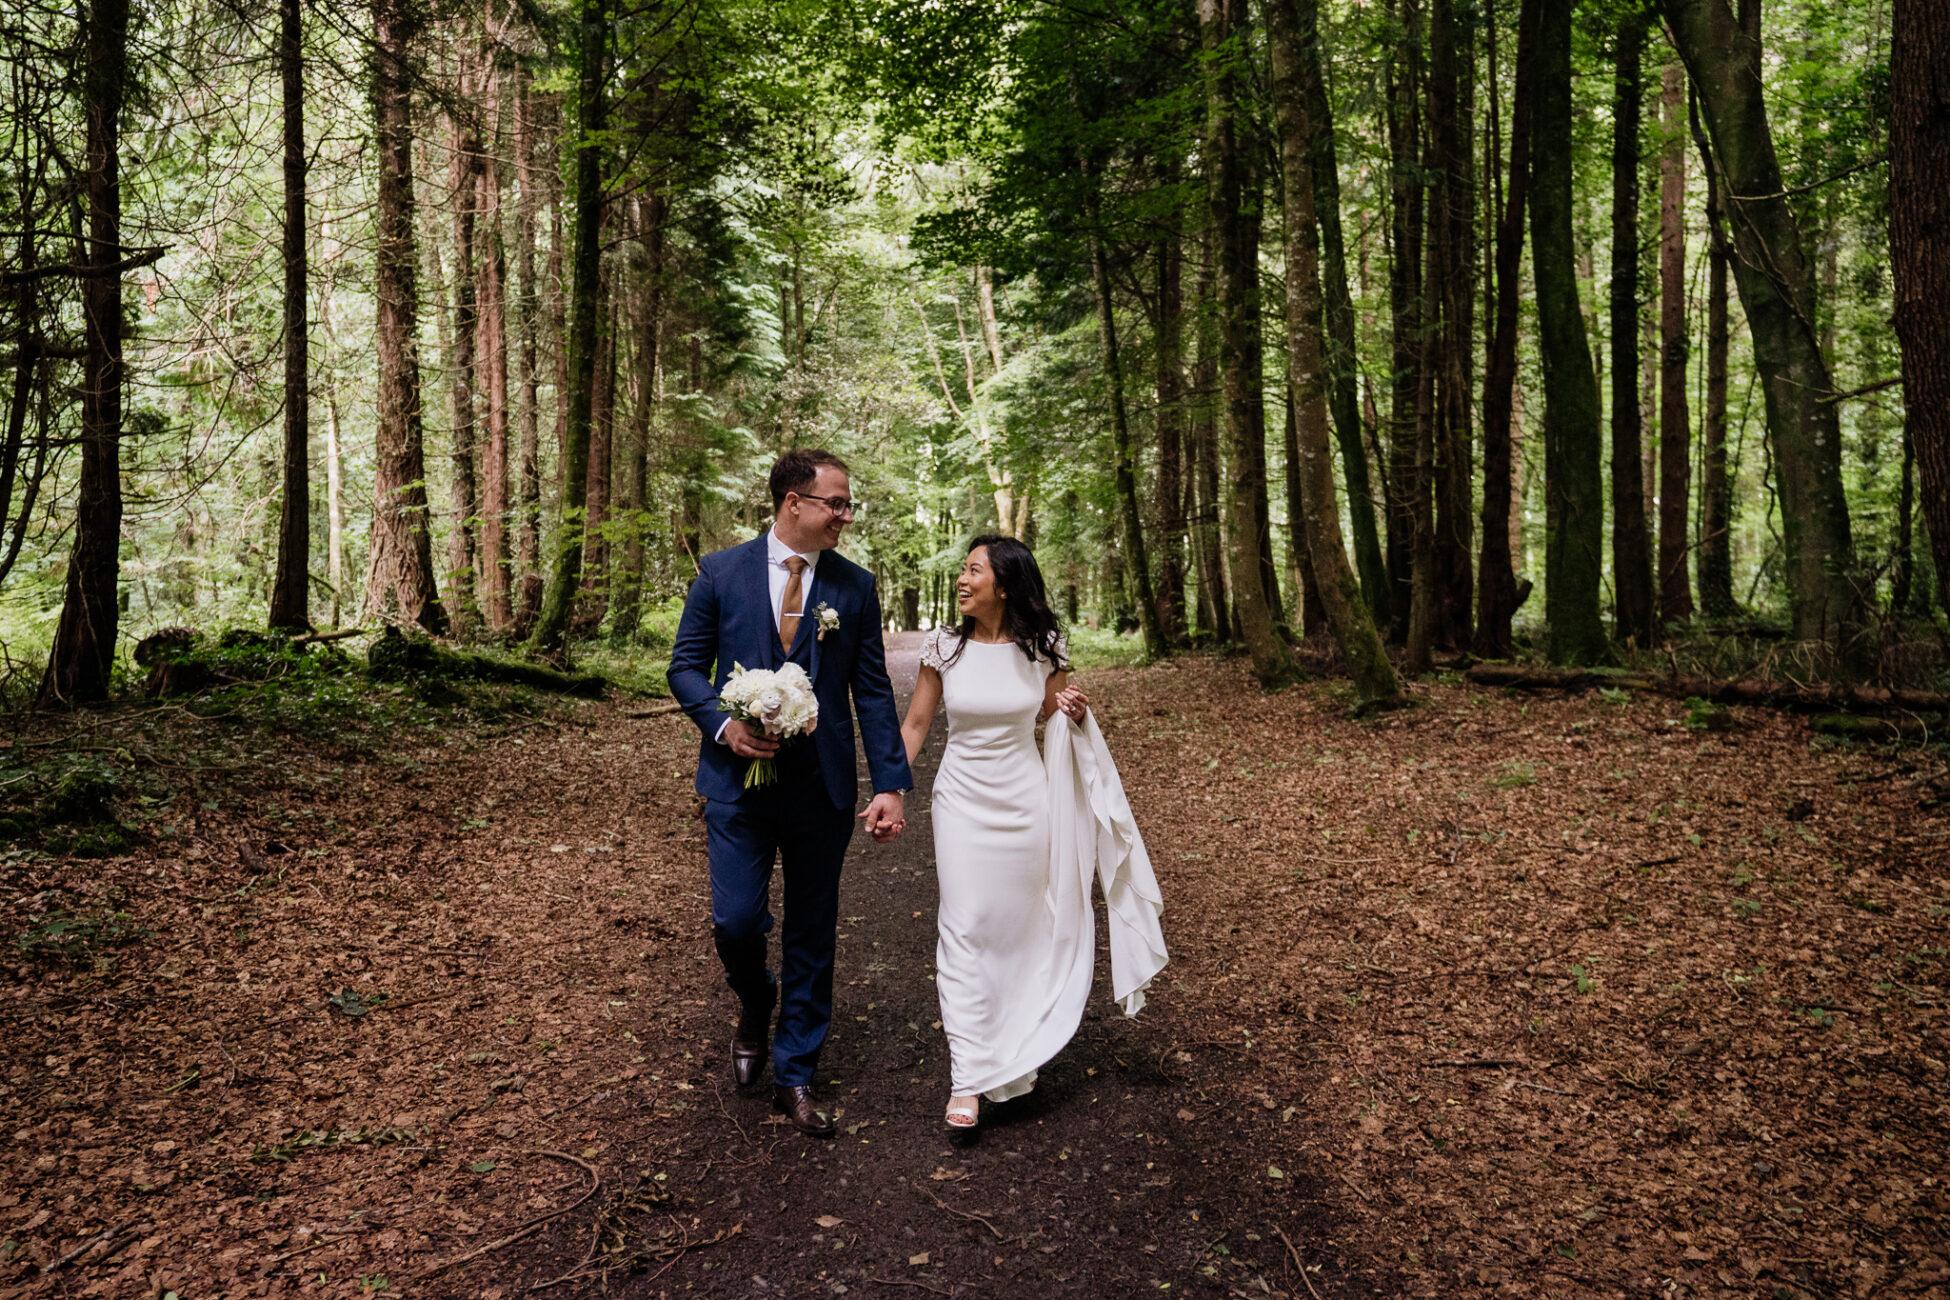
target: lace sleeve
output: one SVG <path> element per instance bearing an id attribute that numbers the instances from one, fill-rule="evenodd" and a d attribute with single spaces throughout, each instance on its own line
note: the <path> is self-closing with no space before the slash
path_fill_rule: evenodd
<path id="1" fill-rule="evenodd" d="M 1070 672 L 1070 665 L 1066 638 L 1058 636 L 1051 650 L 1051 656 L 1046 672 L 1046 676 L 1059 672 Z"/>
<path id="2" fill-rule="evenodd" d="M 943 638 L 942 629 L 937 628 L 930 632 L 921 649 L 920 658 L 921 666 L 932 668 L 939 672 L 943 670 L 945 657 L 943 647 Z"/>

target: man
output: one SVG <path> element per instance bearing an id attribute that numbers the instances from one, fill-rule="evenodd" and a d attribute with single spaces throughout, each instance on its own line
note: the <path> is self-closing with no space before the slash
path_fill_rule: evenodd
<path id="1" fill-rule="evenodd" d="M 840 867 L 853 829 L 857 766 L 852 705 L 856 705 L 874 796 L 861 818 L 876 841 L 889 841 L 903 829 L 903 796 L 912 785 L 884 657 L 880 604 L 873 576 L 834 551 L 855 510 L 846 465 L 825 450 L 795 449 L 780 458 L 769 474 L 776 521 L 763 537 L 704 557 L 680 621 L 668 675 L 673 696 L 703 731 L 696 788 L 705 801 L 714 940 L 742 1014 L 731 1046 L 734 1081 L 747 1088 L 761 1076 L 775 1002 L 774 1105 L 803 1134 L 830 1139 L 835 1127 L 815 1106 L 812 1092 L 818 1053 L 830 1026 Z M 720 711 L 716 702 L 733 665 L 774 670 L 789 661 L 798 663 L 812 679 L 820 713 L 813 733 L 782 743 Z M 767 966 L 768 890 L 776 856 L 784 867 L 783 931 L 778 979 Z M 774 758 L 778 780 L 747 790 L 743 782 L 751 760 Z"/>

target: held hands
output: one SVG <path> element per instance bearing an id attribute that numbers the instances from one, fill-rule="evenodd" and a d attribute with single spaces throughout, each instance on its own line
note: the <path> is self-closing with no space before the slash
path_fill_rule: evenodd
<path id="1" fill-rule="evenodd" d="M 883 792 L 876 795 L 860 816 L 875 842 L 885 843 L 891 841 L 904 830 L 903 797 L 899 793 Z"/>

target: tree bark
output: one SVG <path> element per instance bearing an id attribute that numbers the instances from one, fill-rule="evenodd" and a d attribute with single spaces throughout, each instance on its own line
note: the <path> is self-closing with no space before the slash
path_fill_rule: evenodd
<path id="1" fill-rule="evenodd" d="M 1636 386 L 1639 374 L 1641 135 L 1643 95 L 1643 54 L 1649 16 L 1642 11 L 1623 13 L 1614 36 L 1614 63 L 1610 309 L 1609 320 L 1611 410 L 1610 473 L 1613 511 L 1612 560 L 1617 639 L 1644 649 L 1656 644 L 1655 599 L 1643 469 L 1644 429 Z"/>
<path id="2" fill-rule="evenodd" d="M 1711 154 L 1697 110 L 1697 95 L 1692 95 L 1691 127 L 1707 187 L 1708 251 L 1705 400 L 1702 429 L 1698 580 L 1701 609 L 1710 618 L 1729 618 L 1740 612 L 1732 588 L 1731 528 L 1734 516 L 1732 485 L 1728 473 L 1726 444 L 1729 340 L 1728 301 L 1730 255 L 1726 233 L 1723 188 L 1711 164 Z"/>
<path id="3" fill-rule="evenodd" d="M 1183 645 L 1186 633 L 1184 542 L 1186 527 L 1184 500 L 1185 389 L 1183 370 L 1183 305 L 1182 282 L 1183 248 L 1177 231 L 1168 232 L 1157 244 L 1158 312 L 1155 328 L 1156 358 L 1154 427 L 1157 459 L 1155 497 L 1158 503 L 1158 582 L 1155 594 L 1160 635 L 1168 648 Z"/>
<path id="4" fill-rule="evenodd" d="M 1217 310 L 1216 233 L 1208 221 L 1200 243 L 1200 265 L 1195 295 L 1196 357 L 1192 378 L 1193 403 L 1188 445 L 1190 468 L 1187 491 L 1192 503 L 1187 512 L 1196 571 L 1198 615 L 1203 632 L 1222 643 L 1232 637 L 1231 604 L 1225 581 L 1219 513 L 1219 490 L 1217 421 L 1219 405 Z"/>
<path id="5" fill-rule="evenodd" d="M 1469 250 L 1473 245 L 1473 137 L 1465 91 L 1474 50 L 1468 46 L 1452 0 L 1434 0 L 1431 6 L 1428 145 L 1431 177 L 1429 306 L 1437 313 L 1433 490 L 1434 638 L 1439 645 L 1456 646 L 1468 640 L 1473 604 L 1473 437 L 1466 372 L 1473 341 Z"/>
<path id="6" fill-rule="evenodd" d="M 576 136 L 574 281 L 571 293 L 568 375 L 558 538 L 547 589 L 530 643 L 538 651 L 559 651 L 564 645 L 582 574 L 584 514 L 589 470 L 593 396 L 599 338 L 599 287 L 604 196 L 602 135 L 607 125 L 606 67 L 608 25 L 601 0 L 581 0 L 580 15 L 578 88 L 579 117 Z"/>
<path id="7" fill-rule="evenodd" d="M 1579 300 L 1573 222 L 1573 126 L 1571 40 L 1574 0 L 1542 0 L 1537 39 L 1533 117 L 1532 248 L 1545 394 L 1546 488 L 1550 506 L 1547 532 L 1546 607 L 1550 657 L 1557 663 L 1584 665 L 1605 660 L 1609 651 L 1600 611 L 1603 529 L 1600 402 L 1584 318 Z"/>
<path id="8" fill-rule="evenodd" d="M 620 641 L 634 636 L 639 624 L 647 561 L 646 534 L 649 520 L 647 502 L 650 441 L 661 398 L 663 311 L 664 203 L 661 190 L 653 188 L 637 197 L 638 237 L 642 261 L 642 276 L 638 292 L 632 296 L 635 357 L 632 366 L 632 415 L 619 506 L 625 517 L 621 581 L 618 585 L 613 633 Z"/>
<path id="9" fill-rule="evenodd" d="M 617 352 L 621 321 L 611 270 L 605 265 L 598 281 L 597 297 L 603 323 L 599 337 L 592 394 L 584 514 L 584 558 L 581 595 L 572 622 L 572 631 L 579 636 L 594 635 L 606 615 L 611 586 L 609 543 L 616 459 L 616 430 Z"/>
<path id="10" fill-rule="evenodd" d="M 1924 514 L 1930 531 L 1940 606 L 1950 610 L 1950 197 L 1943 185 L 1943 160 L 1950 155 L 1950 12 L 1940 5 L 1905 3 L 1896 6 L 1891 47 L 1891 147 L 1890 234 L 1895 286 L 1895 324 L 1902 351 L 1908 441 L 1919 473 Z"/>
<path id="11" fill-rule="evenodd" d="M 453 116 L 450 120 L 449 184 L 452 201 L 452 242 L 453 254 L 451 348 L 449 374 L 451 437 L 450 505 L 455 519 L 448 537 L 449 601 L 456 632 L 464 630 L 476 622 L 476 520 L 479 512 L 475 404 L 478 309 L 475 250 L 477 171 L 482 152 L 474 124 Z M 472 78 L 463 60 L 459 78 L 464 96 L 471 96 Z M 470 101 L 463 111 L 472 112 L 478 107 Z"/>
<path id="12" fill-rule="evenodd" d="M 1661 103 L 1662 128 L 1660 225 L 1661 319 L 1659 602 L 1662 623 L 1689 623 L 1694 612 L 1688 569 L 1691 478 L 1691 433 L 1689 397 L 1687 389 L 1690 341 L 1686 311 L 1685 249 L 1686 80 L 1682 65 L 1670 62 L 1665 69 Z"/>
<path id="13" fill-rule="evenodd" d="M 1237 0 L 1198 0 L 1206 101 L 1203 156 L 1206 172 L 1208 213 L 1216 249 L 1218 355 L 1223 399 L 1230 520 L 1227 530 L 1235 608 L 1256 677 L 1265 691 L 1289 685 L 1295 675 L 1290 651 L 1278 634 L 1262 567 L 1265 550 L 1260 511 L 1266 495 L 1263 430 L 1254 307 L 1257 279 L 1257 228 L 1242 229 L 1246 194 L 1238 137 L 1240 62 L 1244 59 Z"/>
<path id="14" fill-rule="evenodd" d="M 412 8 L 401 0 L 372 0 L 375 39 L 374 96 L 379 172 L 376 200 L 375 299 L 375 349 L 378 367 L 373 520 L 365 603 L 370 611 L 443 635 L 448 624 L 434 575 L 428 519 L 420 377 L 416 338 L 418 308 L 412 155 L 411 84 L 405 51 L 419 32 Z"/>
<path id="15" fill-rule="evenodd" d="M 1310 36 L 1295 0 L 1267 0 L 1266 10 L 1285 191 L 1284 211 L 1290 399 L 1295 433 L 1287 475 L 1301 486 L 1292 498 L 1290 526 L 1304 535 L 1304 547 L 1314 573 L 1309 594 L 1317 594 L 1329 627 L 1346 660 L 1364 706 L 1397 700 L 1401 687 L 1346 554 L 1334 484 L 1327 394 L 1331 376 L 1327 363 L 1312 168 L 1317 129 L 1308 122 L 1304 44 Z"/>
<path id="16" fill-rule="evenodd" d="M 1507 658 L 1514 652 L 1511 621 L 1522 600 L 1515 577 L 1517 523 L 1520 518 L 1514 402 L 1518 352 L 1520 272 L 1529 175 L 1530 100 L 1534 74 L 1534 49 L 1539 0 L 1524 0 L 1521 7 L 1510 124 L 1508 181 L 1494 239 L 1494 314 L 1485 372 L 1483 406 L 1483 545 L 1479 556 L 1477 624 L 1471 649 L 1482 657 Z M 1494 47 L 1491 43 L 1492 87 L 1494 83 Z"/>
<path id="17" fill-rule="evenodd" d="M 517 326 L 520 350 L 519 441 L 515 509 L 515 569 L 519 576 L 520 592 L 513 630 L 516 636 L 526 638 L 538 613 L 543 589 L 540 567 L 539 331 L 540 301 L 536 278 L 537 186 L 535 151 L 535 104 L 527 72 L 520 72 L 515 107 L 517 186 Z"/>
<path id="18" fill-rule="evenodd" d="M 74 262 L 92 272 L 82 277 L 83 387 L 75 536 L 68 563 L 63 604 L 38 697 L 43 708 L 100 702 L 108 698 L 119 622 L 119 551 L 123 506 L 119 446 L 122 429 L 123 347 L 122 274 L 108 270 L 122 259 L 119 172 L 119 128 L 125 95 L 130 11 L 128 0 L 94 0 L 81 23 L 82 89 L 86 136 L 82 187 L 86 203 L 87 233 Z"/>
<path id="19" fill-rule="evenodd" d="M 1099 225 L 1100 219 L 1093 191 L 1087 216 L 1091 224 L 1090 247 L 1093 283 L 1097 305 L 1100 341 L 1111 410 L 1113 473 L 1128 591 L 1134 604 L 1148 657 L 1157 658 L 1169 652 L 1159 621 L 1151 579 L 1138 499 L 1132 446 L 1124 396 L 1124 379 L 1107 263 Z M 1086 166 L 1085 187 L 1096 185 Z"/>
<path id="20" fill-rule="evenodd" d="M 484 391 L 487 434 L 482 460 L 480 567 L 482 579 L 482 613 L 488 630 L 498 635 L 507 632 L 511 623 L 508 523 L 510 518 L 509 443 L 510 428 L 506 264 L 502 216 L 502 177 L 499 147 L 481 149 L 475 171 L 479 284 L 477 358 L 485 377 Z M 484 71 L 489 92 L 483 96 L 488 141 L 498 144 L 502 77 L 491 63 Z"/>
<path id="21" fill-rule="evenodd" d="M 306 233 L 307 167 L 304 133 L 304 75 L 302 43 L 302 0 L 280 0 L 279 60 L 282 86 L 284 196 L 283 258 L 284 266 L 284 411 L 283 485 L 276 568 L 267 623 L 272 630 L 303 632 L 309 629 L 309 373 Z"/>
<path id="22" fill-rule="evenodd" d="M 1868 650 L 1853 636 L 1863 614 L 1854 580 L 1851 528 L 1841 471 L 1839 420 L 1832 379 L 1816 335 L 1813 266 L 1785 193 L 1762 93 L 1762 53 L 1758 30 L 1743 27 L 1728 0 L 1660 0 L 1667 22 L 1699 97 L 1719 176 L 1725 184 L 1735 255 L 1735 275 L 1763 388 L 1781 501 L 1786 574 L 1796 638 L 1837 648 L 1853 663 Z"/>
<path id="23" fill-rule="evenodd" d="M 1363 445 L 1357 386 L 1359 372 L 1354 312 L 1347 269 L 1334 123 L 1327 91 L 1319 38 L 1319 0 L 1298 0 L 1298 69 L 1310 133 L 1309 158 L 1314 187 L 1313 200 L 1319 227 L 1329 404 L 1346 484 L 1352 542 L 1362 593 L 1375 623 L 1385 627 L 1389 621 L 1389 588 L 1367 457 Z"/>
<path id="24" fill-rule="evenodd" d="M 1386 102 L 1390 198 L 1390 253 L 1389 282 L 1392 375 L 1387 474 L 1388 564 L 1391 581 L 1392 638 L 1406 643 L 1413 618 L 1413 557 L 1418 520 L 1417 459 L 1421 368 L 1424 364 L 1423 315 L 1424 192 L 1421 153 L 1419 0 L 1400 0 L 1402 40 L 1388 63 Z M 1390 0 L 1390 15 L 1396 11 L 1395 0 Z"/>

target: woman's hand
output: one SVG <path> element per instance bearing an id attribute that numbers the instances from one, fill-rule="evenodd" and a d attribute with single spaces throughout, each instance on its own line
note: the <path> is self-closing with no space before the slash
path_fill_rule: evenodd
<path id="1" fill-rule="evenodd" d="M 1089 709 L 1089 701 L 1087 695 L 1077 687 L 1067 686 L 1056 694 L 1055 701 L 1058 709 L 1077 723 L 1081 723 Z"/>

